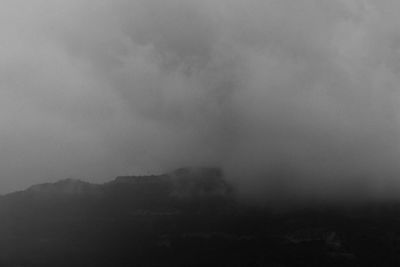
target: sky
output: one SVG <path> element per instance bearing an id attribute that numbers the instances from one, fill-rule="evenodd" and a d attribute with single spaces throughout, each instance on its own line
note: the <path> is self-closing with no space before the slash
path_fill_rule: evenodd
<path id="1" fill-rule="evenodd" d="M 345 198 L 349 196 L 394 197 L 400 190 L 400 17 L 400 2 L 392 0 L 245 0 L 15 0 L 0 0 L 0 194 L 22 189 L 34 184 L 72 177 L 93 182 L 109 181 L 118 175 L 159 173 L 183 166 L 221 166 L 229 179 L 241 192 L 257 199 L 304 197 L 311 198 Z"/>

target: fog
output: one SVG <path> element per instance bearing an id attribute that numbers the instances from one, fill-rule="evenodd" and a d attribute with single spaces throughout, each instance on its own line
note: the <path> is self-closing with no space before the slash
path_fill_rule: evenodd
<path id="1" fill-rule="evenodd" d="M 305 0 L 292 1 L 262 0 L 95 0 L 1 0 L 0 5 L 0 192 L 4 193 L 25 188 L 32 184 L 72 177 L 94 182 L 107 181 L 118 175 L 159 173 L 183 166 L 221 166 L 231 182 L 241 192 L 257 199 L 304 197 L 308 198 L 393 197 L 400 191 L 400 91 L 400 5 L 397 1 Z"/>

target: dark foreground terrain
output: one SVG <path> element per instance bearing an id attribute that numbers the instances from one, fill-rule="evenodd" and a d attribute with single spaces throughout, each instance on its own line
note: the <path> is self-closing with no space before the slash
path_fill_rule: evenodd
<path id="1" fill-rule="evenodd" d="M 244 206 L 236 201 L 234 192 L 224 180 L 220 171 L 214 168 L 180 169 L 166 175 L 139 177 L 118 177 L 113 181 L 100 186 L 70 179 L 51 184 L 36 185 L 26 190 L 0 197 L 0 266 L 291 266 L 400 266 L 400 205 L 387 203 L 360 205 L 344 208 L 327 207 L 299 208 L 291 211 L 279 212 Z"/>

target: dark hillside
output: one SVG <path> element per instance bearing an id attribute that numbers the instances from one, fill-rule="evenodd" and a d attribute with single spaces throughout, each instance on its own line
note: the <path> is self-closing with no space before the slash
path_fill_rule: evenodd
<path id="1" fill-rule="evenodd" d="M 222 172 L 216 169 L 180 169 L 163 175 L 140 177 L 119 177 L 108 183 L 97 185 L 70 179 L 50 184 L 36 185 L 26 190 L 0 197 L 0 266 L 400 266 L 400 254 L 400 205 L 392 203 L 368 204 L 348 208 L 338 207 L 308 207 L 279 213 L 264 209 L 239 205 L 232 189 L 224 180 Z"/>

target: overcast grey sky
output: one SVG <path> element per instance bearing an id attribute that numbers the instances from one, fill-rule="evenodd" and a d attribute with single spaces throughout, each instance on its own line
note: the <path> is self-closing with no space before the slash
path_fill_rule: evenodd
<path id="1" fill-rule="evenodd" d="M 107 0 L 0 0 L 0 192 L 4 193 L 37 183 L 71 177 L 97 182 L 106 181 L 117 175 L 159 172 L 187 165 L 220 165 L 239 188 L 259 196 L 270 195 L 271 191 L 313 195 L 336 195 L 354 191 L 383 196 L 398 192 L 400 177 L 399 123 L 400 119 L 400 1 L 385 0 Z"/>

